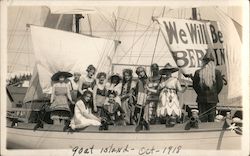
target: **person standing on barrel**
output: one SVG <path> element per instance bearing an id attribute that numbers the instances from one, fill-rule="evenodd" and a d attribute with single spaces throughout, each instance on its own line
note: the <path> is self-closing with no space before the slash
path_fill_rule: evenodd
<path id="1" fill-rule="evenodd" d="M 198 103 L 199 115 L 201 122 L 214 122 L 214 121 L 216 114 L 216 106 L 219 101 L 218 95 L 221 91 L 223 87 L 223 78 L 221 73 L 219 70 L 215 69 L 214 56 L 213 56 L 211 51 L 208 51 L 205 55 L 202 60 L 202 64 L 203 62 L 202 68 L 196 71 L 193 78 L 192 77 L 193 83 L 193 87 L 195 91 L 197 94 L 197 98 L 196 102 Z"/>

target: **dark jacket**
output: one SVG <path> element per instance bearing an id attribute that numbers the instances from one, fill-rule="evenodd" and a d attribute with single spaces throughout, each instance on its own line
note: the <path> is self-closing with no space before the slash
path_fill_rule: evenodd
<path id="1" fill-rule="evenodd" d="M 197 100 L 195 100 L 199 103 L 217 103 L 219 102 L 218 95 L 221 91 L 223 87 L 223 79 L 220 71 L 216 69 L 215 74 L 216 78 L 215 79 L 216 81 L 211 88 L 208 87 L 203 85 L 202 87 L 200 84 L 200 78 L 199 76 L 200 70 L 197 70 L 194 75 L 193 80 L 193 87 L 195 91 L 197 94 Z"/>
<path id="2" fill-rule="evenodd" d="M 116 122 L 124 119 L 123 118 L 123 117 L 125 113 L 121 106 L 116 102 L 114 101 L 109 101 L 111 102 L 110 105 L 104 105 L 102 110 L 101 117 L 106 118 L 107 122 Z M 120 112 L 120 114 L 117 113 Z"/>

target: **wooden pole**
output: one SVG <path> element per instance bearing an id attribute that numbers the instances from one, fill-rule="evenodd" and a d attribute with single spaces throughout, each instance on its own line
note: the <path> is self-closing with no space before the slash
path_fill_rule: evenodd
<path id="1" fill-rule="evenodd" d="M 197 20 L 197 8 L 192 8 L 192 18 L 193 20 Z"/>

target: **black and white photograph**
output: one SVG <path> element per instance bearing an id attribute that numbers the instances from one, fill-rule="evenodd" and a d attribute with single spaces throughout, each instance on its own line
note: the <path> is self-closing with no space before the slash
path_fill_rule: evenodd
<path id="1" fill-rule="evenodd" d="M 5 39 L 1 47 L 1 144 L 2 155 L 62 155 L 73 156 L 96 155 L 134 155 L 138 156 L 157 155 L 249 155 L 249 114 L 249 104 L 248 97 L 249 83 L 247 75 L 249 71 L 248 58 L 249 49 L 245 49 L 246 27 L 245 15 L 246 9 L 244 1 L 222 1 L 206 3 L 199 1 L 185 3 L 181 1 L 156 3 L 152 2 L 139 2 L 133 5 L 129 1 L 125 2 L 72 2 L 36 3 L 7 1 L 2 3 L 6 15 L 1 14 L 1 33 Z"/>

